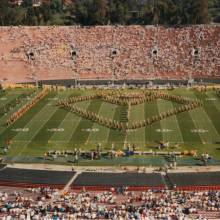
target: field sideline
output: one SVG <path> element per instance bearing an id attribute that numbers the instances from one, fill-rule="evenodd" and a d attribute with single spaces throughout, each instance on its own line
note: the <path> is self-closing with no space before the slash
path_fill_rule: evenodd
<path id="1" fill-rule="evenodd" d="M 11 147 L 8 154 L 15 158 L 21 156 L 42 156 L 46 151 L 53 150 L 73 150 L 74 148 L 89 149 L 94 149 L 98 143 L 102 144 L 103 149 L 111 149 L 112 142 L 117 149 L 122 149 L 125 142 L 135 144 L 140 150 L 149 150 L 156 146 L 159 141 L 169 141 L 171 147 L 178 143 L 180 147 L 178 150 L 197 150 L 199 153 L 204 152 L 209 152 L 215 159 L 220 159 L 220 100 L 214 91 L 210 91 L 201 93 L 195 90 L 178 89 L 171 91 L 166 91 L 171 94 L 180 95 L 186 97 L 202 99 L 204 107 L 176 115 L 155 123 L 151 126 L 130 132 L 126 135 L 122 132 L 108 128 L 79 117 L 73 113 L 60 108 L 56 105 L 59 99 L 67 98 L 73 95 L 86 95 L 95 93 L 95 90 L 69 90 L 61 92 L 51 92 L 31 109 L 26 113 L 14 124 L 7 128 L 4 124 L 9 115 L 19 108 L 19 104 L 7 114 L 0 117 L 0 143 L 3 147 L 7 139 L 11 141 Z M 130 116 L 130 121 L 137 121 L 164 111 L 174 108 L 179 104 L 163 100 L 156 100 L 150 102 L 131 107 Z M 125 107 L 115 105 L 98 100 L 88 100 L 76 104 L 81 107 L 99 114 L 108 118 L 120 120 Z M 1 95 L 0 100 L 0 108 L 14 100 L 26 90 L 17 89 L 15 90 L 7 90 L 5 95 Z M 20 106 L 29 100 L 24 99 Z"/>

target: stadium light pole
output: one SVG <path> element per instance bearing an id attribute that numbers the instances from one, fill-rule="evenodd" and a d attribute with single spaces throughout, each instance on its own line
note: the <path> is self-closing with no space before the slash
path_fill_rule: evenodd
<path id="1" fill-rule="evenodd" d="M 37 90 L 39 87 L 39 82 L 37 78 L 37 76 L 35 76 L 35 83 Z"/>
<path id="2" fill-rule="evenodd" d="M 35 83 L 36 88 L 38 89 L 39 88 L 39 84 L 38 80 L 37 75 L 34 70 L 34 68 L 35 68 L 33 63 L 31 60 L 30 65 L 30 75 L 32 76 L 26 78 L 32 79 Z"/>
<path id="3" fill-rule="evenodd" d="M 77 73 L 76 75 L 77 71 L 77 68 L 73 66 L 71 67 L 73 68 L 71 68 L 73 72 L 72 74 L 72 78 L 74 81 L 74 86 L 76 89 L 77 83 L 77 77 L 76 79 Z"/>
<path id="4" fill-rule="evenodd" d="M 30 77 L 26 77 L 26 78 L 31 80 L 35 82 L 35 85 L 38 90 L 39 85 L 38 81 L 36 77 L 37 76 L 31 75 Z"/>
<path id="5" fill-rule="evenodd" d="M 115 79 L 114 80 L 115 74 L 115 69 L 114 62 L 114 58 L 113 54 L 111 54 L 112 64 L 112 84 L 114 87 L 114 83 Z"/>
<path id="6" fill-rule="evenodd" d="M 74 76 L 74 84 L 76 85 L 74 85 L 76 89 L 77 85 L 77 67 L 75 67 Z"/>
<path id="7" fill-rule="evenodd" d="M 76 89 L 77 85 L 77 67 L 75 70 L 75 77 L 74 84 L 76 85 L 74 85 Z"/>
<path id="8" fill-rule="evenodd" d="M 74 86 L 76 89 L 77 83 L 77 54 L 75 49 L 75 47 L 73 52 L 72 49 L 70 53 L 71 53 L 72 64 L 71 62 L 71 68 L 73 72 L 72 77 L 74 81 Z"/>
<path id="9" fill-rule="evenodd" d="M 113 67 L 113 80 L 112 78 L 113 82 L 113 87 L 115 84 L 115 67 Z"/>
<path id="10" fill-rule="evenodd" d="M 38 90 L 39 85 L 37 76 L 35 72 L 35 70 L 32 75 L 35 82 L 35 85 Z"/>

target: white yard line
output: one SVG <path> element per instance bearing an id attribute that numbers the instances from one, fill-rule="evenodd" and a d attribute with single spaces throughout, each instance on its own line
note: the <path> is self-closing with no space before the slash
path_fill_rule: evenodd
<path id="1" fill-rule="evenodd" d="M 99 110 L 97 114 L 99 115 L 102 108 L 104 102 L 102 102 L 100 106 Z M 89 143 L 88 142 L 90 138 L 90 135 L 92 135 L 92 131 L 88 136 L 88 137 L 85 143 Z M 91 129 L 95 128 L 93 127 L 96 126 L 96 123 L 94 121 Z"/>
<path id="2" fill-rule="evenodd" d="M 159 101 L 158 103 L 159 99 L 156 99 L 157 108 L 158 110 L 158 114 L 162 113 L 160 112 Z M 162 132 L 161 135 L 163 142 L 165 138 L 165 133 Z M 159 120 L 160 128 L 161 129 L 163 129 L 162 124 L 162 120 Z"/>
<path id="3" fill-rule="evenodd" d="M 76 114 L 72 112 L 69 112 L 62 121 L 58 127 L 62 127 L 65 128 L 65 126 L 64 126 L 67 120 L 68 123 L 74 123 L 74 125 L 72 131 L 69 136 L 68 139 L 67 139 L 64 141 L 62 142 L 69 143 L 70 141 L 72 136 L 80 122 L 82 118 L 78 116 L 77 116 L 76 120 L 72 120 L 72 121 L 66 119 L 68 118 L 72 115 L 74 118 L 76 115 Z M 55 132 L 49 140 L 49 141 L 53 142 L 57 142 L 57 140 L 55 138 L 57 134 Z M 85 108 L 86 110 L 89 104 L 88 102 L 85 106 Z"/>
<path id="4" fill-rule="evenodd" d="M 191 118 L 194 125 L 194 127 L 198 129 L 199 127 L 197 125 L 196 121 L 195 121 L 193 116 L 192 115 L 190 111 L 188 113 Z M 200 132 L 196 133 L 199 135 L 201 141 L 204 142 L 203 138 L 202 137 Z"/>
<path id="5" fill-rule="evenodd" d="M 51 108 L 53 109 L 50 113 L 50 117 L 47 118 L 49 119 L 42 121 L 45 122 L 40 125 L 42 126 L 38 126 L 36 131 L 34 132 L 32 136 L 26 143 L 27 144 L 24 144 L 21 150 L 18 155 L 13 158 L 12 161 L 18 156 L 20 156 L 26 148 L 30 142 L 32 142 L 33 139 L 38 133 L 41 129 L 51 118 L 57 110 L 56 108 Z M 48 111 L 48 107 L 46 104 L 45 107 L 40 110 L 41 111 L 37 113 L 25 126 L 25 127 L 29 127 L 29 125 L 31 125 L 36 119 L 37 118 L 38 118 L 40 113 L 41 115 L 43 111 L 44 114 L 44 111 Z M 50 102 L 48 103 L 54 103 L 57 101 L 53 100 Z M 15 139 L 17 135 L 13 138 L 14 139 Z"/>
<path id="6" fill-rule="evenodd" d="M 20 152 L 19 150 L 19 154 L 12 159 L 13 162 L 14 158 L 15 158 L 21 155 L 28 145 L 30 143 L 31 143 L 34 138 L 42 128 L 51 118 L 56 111 L 56 109 L 51 112 L 52 113 L 50 117 L 46 120 L 44 121 L 45 122 L 40 125 L 42 126 L 38 126 L 38 128 L 34 133 L 30 139 L 25 143 L 27 144 L 23 144 L 23 146 L 21 150 Z M 31 119 L 30 123 L 32 121 Z"/>
<path id="7" fill-rule="evenodd" d="M 108 130 L 106 138 L 106 139 L 108 143 L 110 131 L 112 129 L 108 128 Z M 115 111 L 117 106 L 114 106 L 114 111 L 112 116 L 112 120 L 114 120 Z"/>
<path id="8" fill-rule="evenodd" d="M 41 115 L 43 116 L 47 111 L 48 113 L 48 110 L 46 106 L 44 107 L 38 112 L 37 113 L 24 127 L 25 128 L 31 128 L 32 126 L 32 124 L 33 126 L 35 122 L 33 121 L 37 121 L 39 122 L 38 118 L 42 118 Z M 15 139 L 19 137 L 20 135 L 23 136 L 21 135 L 23 134 L 19 133 L 12 139 Z M 39 120 L 42 121 L 42 125 L 44 121 L 45 123 L 45 120 Z"/>
<path id="9" fill-rule="evenodd" d="M 204 118 L 200 118 L 203 120 L 200 120 L 200 124 L 202 124 L 202 129 L 203 127 L 203 129 L 207 129 L 207 125 L 206 127 L 205 125 L 204 127 L 203 125 L 207 124 L 208 121 L 210 125 L 211 126 L 208 126 L 208 127 L 212 128 L 210 129 L 212 130 L 208 132 L 212 132 L 212 131 L 214 132 L 216 137 L 218 137 L 219 140 L 220 137 L 210 118 L 209 117 L 209 116 L 203 107 L 201 110 L 204 116 Z M 195 93 L 191 94 L 194 98 L 197 98 L 195 94 L 193 94 Z M 196 129 L 201 129 L 201 127 L 195 126 L 198 128 Z"/>
<path id="10" fill-rule="evenodd" d="M 220 104 L 219 99 L 215 99 L 217 100 L 211 101 L 209 102 L 213 102 L 213 103 L 219 112 L 220 112 L 220 107 L 219 102 Z M 211 94 L 207 94 L 207 96 L 211 98 L 215 98 L 216 97 Z"/>
<path id="11" fill-rule="evenodd" d="M 181 140 L 176 142 L 183 142 L 183 138 L 182 133 L 180 129 L 178 121 L 176 115 L 172 115 L 174 116 L 171 116 L 164 120 L 168 120 L 169 122 L 169 119 L 171 124 L 172 122 L 174 127 L 175 127 L 175 131 L 179 133 L 176 134 L 178 134 L 178 138 L 177 141 L 178 139 Z M 173 107 L 174 107 L 172 102 L 169 101 L 165 103 L 166 107 L 165 106 L 165 111 L 167 111 L 173 109 Z M 163 120 L 161 120 L 161 122 L 164 126 L 163 121 Z M 162 129 L 164 128 L 163 126 Z M 169 128 L 172 129 L 173 129 L 173 128 Z M 165 136 L 165 133 L 164 134 Z"/>
<path id="12" fill-rule="evenodd" d="M 82 119 L 85 119 L 79 116 L 77 116 L 78 118 L 77 122 L 74 127 L 73 131 L 72 131 L 70 136 L 68 140 L 67 139 L 67 143 L 69 143 L 76 130 Z M 88 102 L 86 106 L 85 105 L 85 109 L 87 109 L 89 105 L 91 102 L 92 101 Z M 74 112 L 73 114 L 75 114 Z"/>
<path id="13" fill-rule="evenodd" d="M 192 120 L 194 127 L 197 128 L 197 126 L 193 116 L 192 117 L 191 111 L 194 111 L 192 110 L 191 110 L 187 112 L 189 115 L 189 116 Z M 203 142 L 203 139 L 200 133 L 196 133 L 199 135 L 201 142 Z M 177 95 L 183 96 L 182 95 L 178 93 Z"/>
<path id="14" fill-rule="evenodd" d="M 176 126 L 179 132 L 182 142 L 184 143 L 184 141 L 182 133 L 180 127 L 179 122 L 177 118 L 177 115 L 173 115 L 175 116 L 176 125 L 178 126 Z M 173 107 L 174 109 L 174 106 L 172 102 L 171 103 L 171 104 Z"/>

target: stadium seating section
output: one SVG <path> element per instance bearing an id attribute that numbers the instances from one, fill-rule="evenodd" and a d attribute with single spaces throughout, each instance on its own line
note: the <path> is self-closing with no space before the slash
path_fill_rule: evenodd
<path id="1" fill-rule="evenodd" d="M 220 64 L 219 60 L 220 54 L 220 26 L 216 25 L 199 26 L 174 28 L 147 26 L 110 26 L 82 27 L 75 26 L 71 27 L 0 27 L 0 63 L 1 75 L 0 80 L 15 82 L 33 81 L 34 79 L 43 80 L 71 79 L 75 78 L 79 79 L 96 80 L 100 79 L 105 80 L 112 79 L 116 80 L 131 79 L 173 79 L 182 80 L 191 78 L 216 78 L 220 76 Z"/>

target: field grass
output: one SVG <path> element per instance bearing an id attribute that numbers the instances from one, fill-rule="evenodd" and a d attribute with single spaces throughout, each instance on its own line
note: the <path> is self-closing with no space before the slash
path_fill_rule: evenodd
<path id="1" fill-rule="evenodd" d="M 153 149 L 157 146 L 159 141 L 166 141 L 170 142 L 170 150 L 173 151 L 172 145 L 179 144 L 179 151 L 188 150 L 197 150 L 198 153 L 207 152 L 217 159 L 220 159 L 220 100 L 215 91 L 201 92 L 195 90 L 177 89 L 172 91 L 167 91 L 168 93 L 193 98 L 197 98 L 203 101 L 203 107 L 187 112 L 179 114 L 157 122 L 150 126 L 133 131 L 126 134 L 120 131 L 110 129 L 80 117 L 64 109 L 59 108 L 56 104 L 59 99 L 67 98 L 71 96 L 87 95 L 96 92 L 93 90 L 68 90 L 60 92 L 51 92 L 31 109 L 27 112 L 14 124 L 7 128 L 4 124 L 8 116 L 19 108 L 19 104 L 6 115 L 0 117 L 0 144 L 3 148 L 7 140 L 11 140 L 11 147 L 8 154 L 15 162 L 18 158 L 25 157 L 35 157 L 42 156 L 47 150 L 68 150 L 76 148 L 87 149 L 94 149 L 100 142 L 103 149 L 111 149 L 112 143 L 118 149 L 123 149 L 124 143 L 129 143 L 134 144 L 141 150 L 146 150 Z M 141 120 L 147 117 L 163 112 L 178 106 L 179 104 L 169 101 L 159 99 L 150 102 L 131 107 L 129 118 L 129 122 Z M 127 107 L 119 106 L 98 100 L 90 100 L 77 103 L 80 107 L 97 113 L 108 118 L 123 121 L 123 116 L 127 110 Z M 15 99 L 26 90 L 16 89 L 14 90 L 8 90 L 0 98 L 0 106 L 3 106 Z M 21 105 L 28 101 L 24 99 Z"/>

